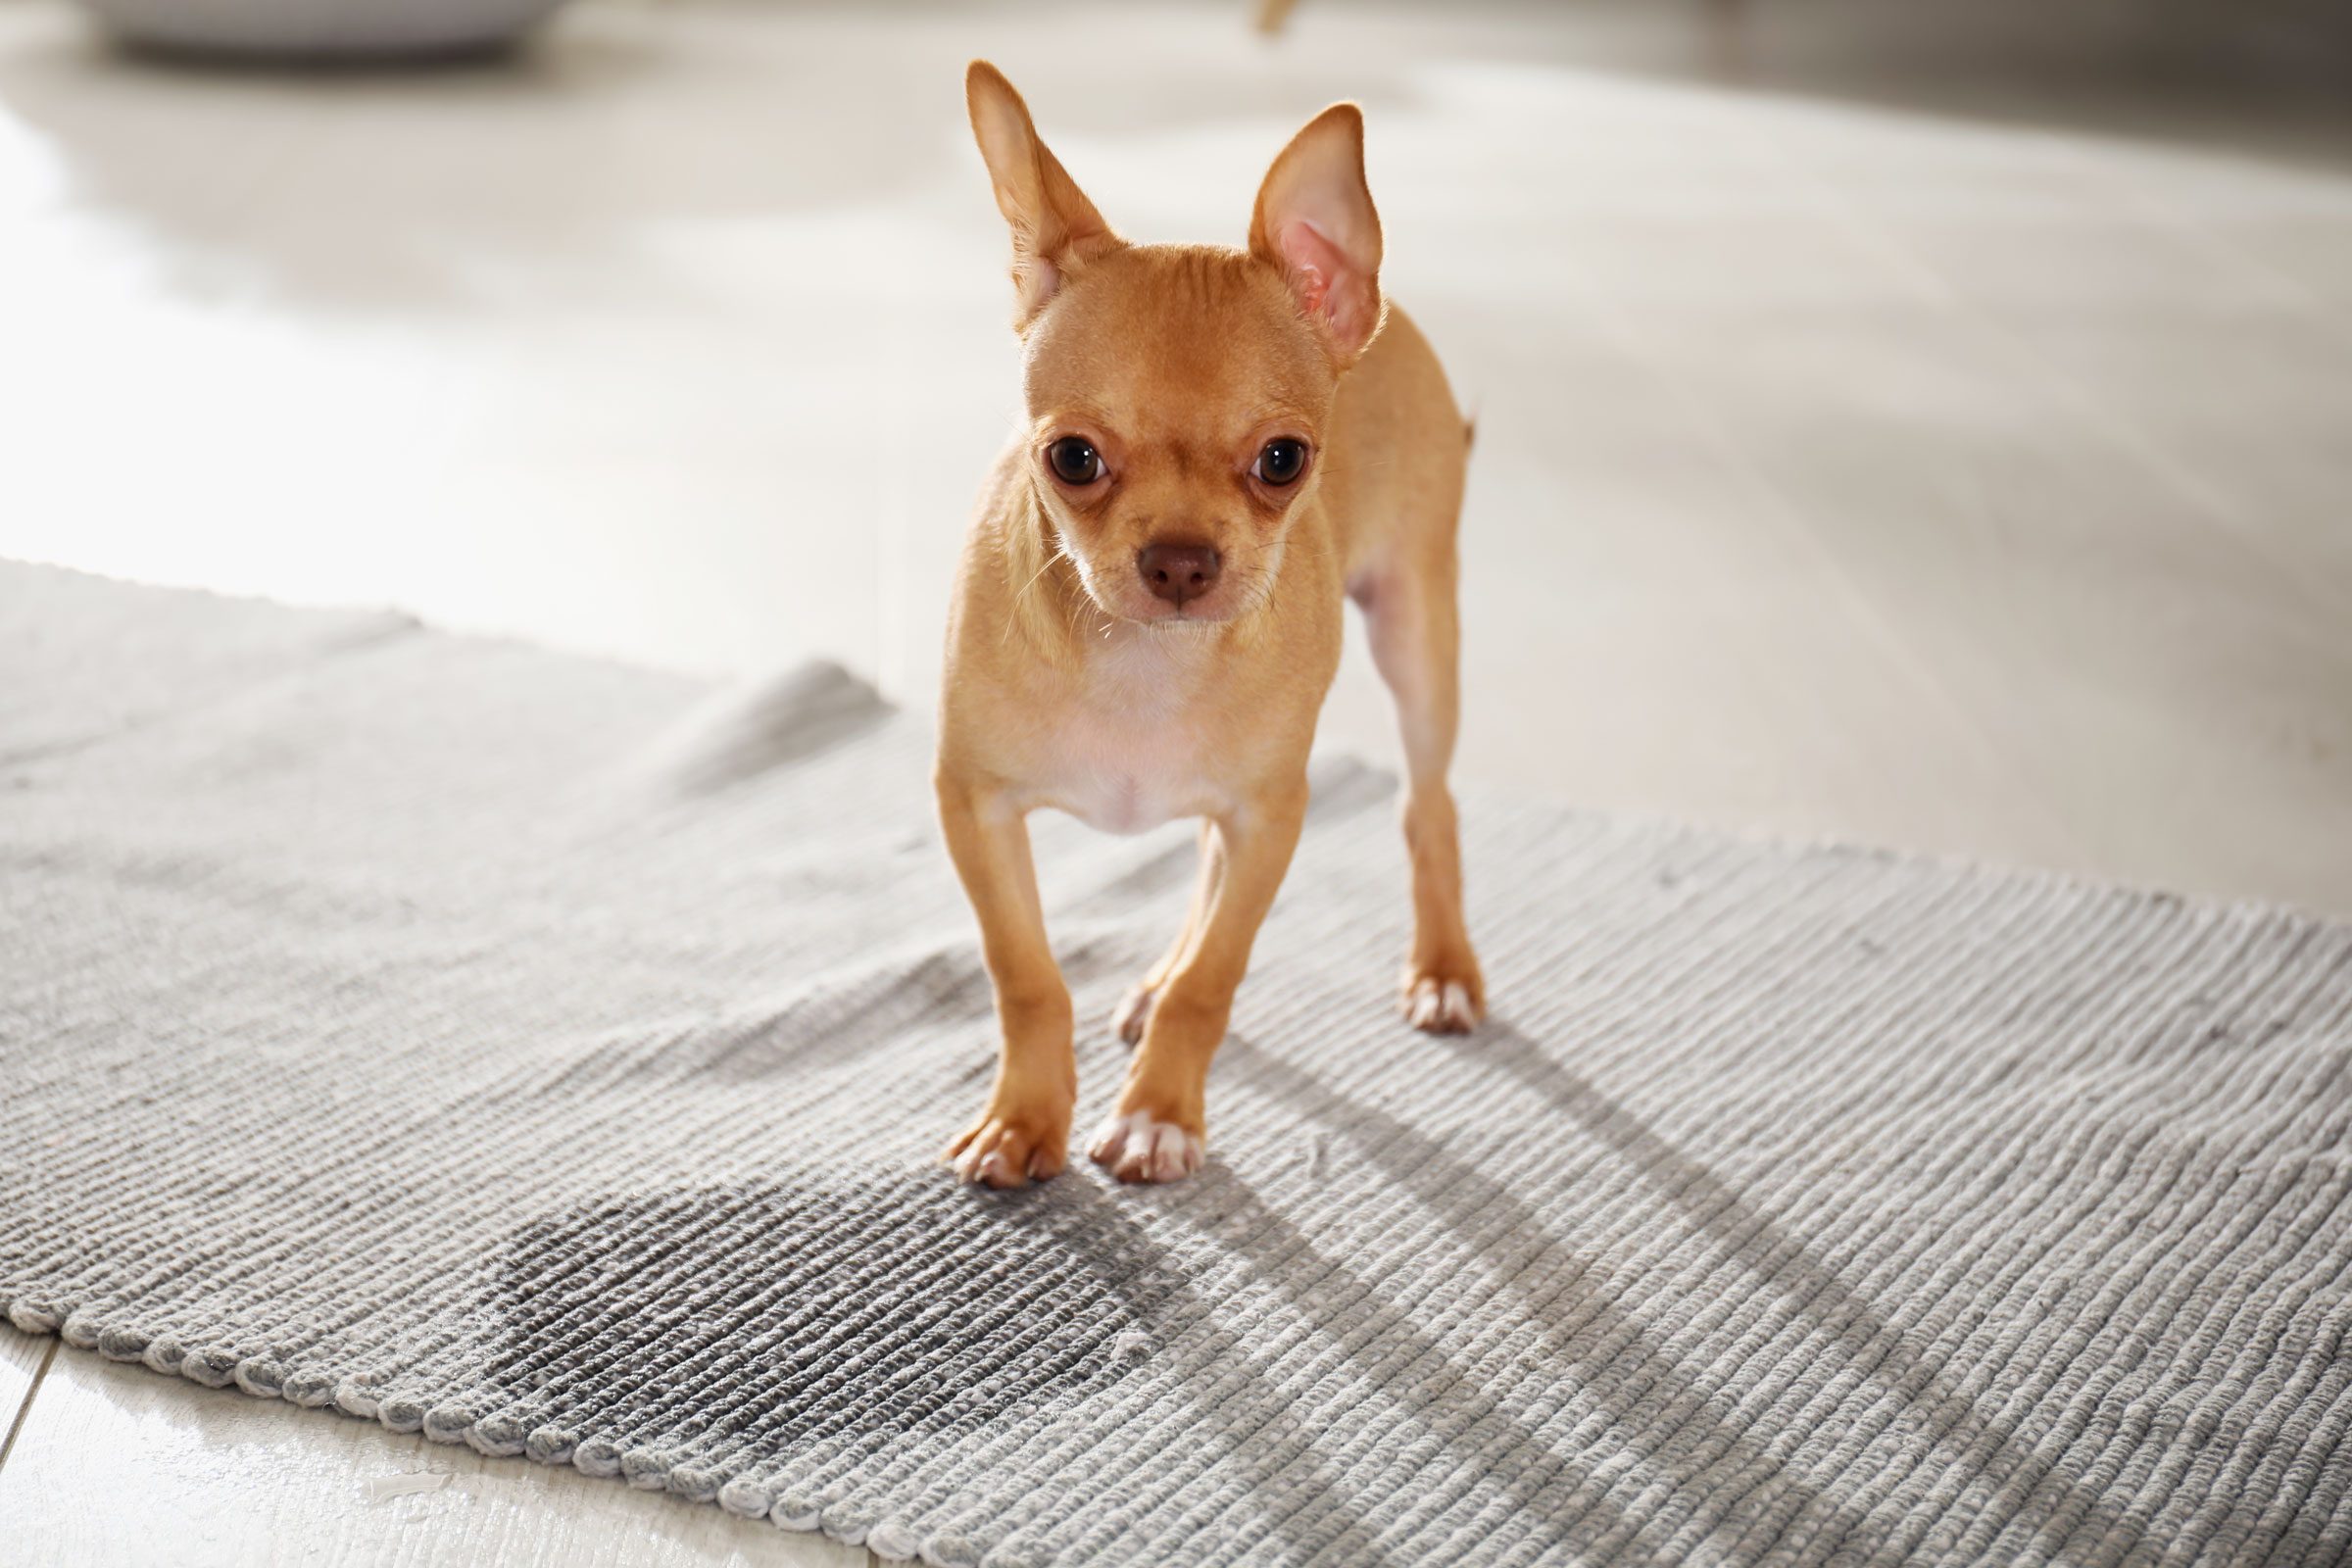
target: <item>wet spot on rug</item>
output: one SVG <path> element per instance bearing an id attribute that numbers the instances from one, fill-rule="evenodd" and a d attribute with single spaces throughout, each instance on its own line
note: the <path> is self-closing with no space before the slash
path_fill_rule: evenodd
<path id="1" fill-rule="evenodd" d="M 1020 1408 L 1060 1401 L 1127 1375 L 1148 1359 L 1179 1282 L 1099 1189 L 1075 1179 L 1011 1194 L 979 1194 L 934 1169 L 857 1176 L 814 1176 L 791 1185 L 675 1190 L 600 1201 L 535 1219 L 517 1232 L 498 1262 L 491 1384 L 527 1400 L 557 1426 L 655 1438 L 681 1425 L 789 1446 L 803 1439 L 943 1433 L 979 1428 Z"/>

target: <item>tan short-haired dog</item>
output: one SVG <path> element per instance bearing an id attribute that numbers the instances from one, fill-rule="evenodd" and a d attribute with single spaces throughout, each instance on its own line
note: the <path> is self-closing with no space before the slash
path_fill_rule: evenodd
<path id="1" fill-rule="evenodd" d="M 1199 886 L 1182 935 L 1120 1006 L 1115 1027 L 1137 1050 L 1115 1109 L 1089 1149 L 1123 1180 L 1169 1181 L 1194 1172 L 1203 1156 L 1205 1080 L 1255 935 L 1287 871 L 1307 801 L 1306 765 L 1317 715 L 1340 660 L 1344 597 L 1364 609 L 1375 658 L 1398 709 L 1408 774 L 1403 809 L 1416 924 L 1401 999 L 1409 1021 L 1432 1032 L 1467 1031 L 1483 1015 L 1483 980 L 1464 926 L 1455 810 L 1446 780 L 1457 720 L 1456 526 L 1469 436 L 1433 349 L 1380 292 L 1381 229 L 1364 177 L 1360 112 L 1341 103 L 1311 121 L 1277 158 L 1258 192 L 1246 248 L 1138 245 L 1119 239 L 1039 138 L 1021 97 L 992 65 L 974 62 L 965 81 L 971 122 L 1011 237 L 1028 423 L 995 466 L 961 560 L 948 641 L 936 782 L 946 840 L 978 917 L 1002 1030 L 1000 1066 L 986 1109 L 947 1151 L 965 1179 L 1007 1188 L 1062 1169 L 1076 1091 L 1072 1003 L 1048 942 L 1024 821 L 1031 809 L 1056 807 L 1107 831 L 1138 832 L 1181 815 L 1202 817 Z"/>

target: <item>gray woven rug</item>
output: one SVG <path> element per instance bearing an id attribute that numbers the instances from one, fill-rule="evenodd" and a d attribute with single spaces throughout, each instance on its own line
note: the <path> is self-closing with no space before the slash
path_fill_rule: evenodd
<path id="1" fill-rule="evenodd" d="M 679 741 L 685 682 L 368 615 L 313 613 L 0 566 L 0 1302 L 19 1325 L 162 1372 L 588 1472 L 937 1563 L 2342 1562 L 2351 1551 L 2352 926 L 1848 850 L 1783 848 L 1472 798 L 1467 852 L 1497 1020 L 1459 1043 L 1411 1034 L 1389 1007 L 1405 906 L 1389 780 L 1356 765 L 1322 770 L 1310 827 L 1215 1070 L 1210 1168 L 1174 1189 L 1121 1191 L 1087 1168 L 1018 1196 L 960 1191 L 929 1162 L 986 1084 L 989 1006 L 968 919 L 929 825 L 925 729 L 838 673 L 809 669 Z M 1040 853 L 1059 948 L 1080 993 L 1085 1126 L 1115 1091 L 1122 1054 L 1101 1020 L 1172 930 L 1189 885 L 1189 834 L 1114 840 L 1041 818 Z"/>

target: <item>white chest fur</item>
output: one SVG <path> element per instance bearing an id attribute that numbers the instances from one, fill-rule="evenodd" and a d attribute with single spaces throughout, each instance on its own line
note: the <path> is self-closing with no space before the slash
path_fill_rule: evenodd
<path id="1" fill-rule="evenodd" d="M 1180 817 L 1216 813 L 1230 806 L 1230 792 L 1215 779 L 1203 738 L 1188 714 L 1208 650 L 1204 636 L 1187 629 L 1159 630 L 1121 626 L 1089 654 L 1077 696 L 1049 728 L 1034 783 L 1037 803 L 1065 810 L 1101 830 L 1136 834 Z"/>

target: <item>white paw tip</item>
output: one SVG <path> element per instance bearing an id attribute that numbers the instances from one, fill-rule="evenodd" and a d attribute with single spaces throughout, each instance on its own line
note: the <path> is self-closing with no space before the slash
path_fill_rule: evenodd
<path id="1" fill-rule="evenodd" d="M 1034 1175 L 1040 1155 L 1032 1154 L 1027 1173 L 1017 1172 L 1002 1150 L 994 1148 L 983 1149 L 976 1143 L 956 1157 L 954 1168 L 959 1179 L 970 1184 L 1005 1188 L 1023 1185 L 1028 1177 Z"/>
<path id="2" fill-rule="evenodd" d="M 1411 1026 L 1425 1031 L 1441 1033 L 1467 1033 L 1479 1022 L 1477 1006 L 1465 983 L 1425 979 L 1415 983 L 1406 1000 L 1404 1011 Z"/>
<path id="3" fill-rule="evenodd" d="M 1112 1169 L 1122 1181 L 1170 1182 L 1198 1172 L 1204 1158 L 1203 1139 L 1174 1124 L 1162 1122 L 1141 1111 L 1107 1118 L 1090 1147 L 1090 1156 Z"/>

